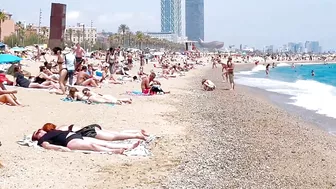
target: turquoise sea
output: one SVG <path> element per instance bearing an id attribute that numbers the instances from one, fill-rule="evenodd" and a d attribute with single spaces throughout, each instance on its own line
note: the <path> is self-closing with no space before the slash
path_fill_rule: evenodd
<path id="1" fill-rule="evenodd" d="M 291 96 L 289 103 L 315 112 L 329 117 L 336 118 L 336 113 L 335 109 L 336 105 L 336 64 L 329 63 L 325 64 L 295 64 L 294 67 L 290 64 L 284 63 L 280 63 L 274 68 L 270 67 L 270 73 L 267 77 L 265 71 L 266 67 L 263 65 L 259 65 L 255 67 L 250 71 L 244 71 L 236 74 L 236 82 L 240 84 L 263 89 L 269 91 Z M 316 74 L 312 77 L 312 71 Z"/>

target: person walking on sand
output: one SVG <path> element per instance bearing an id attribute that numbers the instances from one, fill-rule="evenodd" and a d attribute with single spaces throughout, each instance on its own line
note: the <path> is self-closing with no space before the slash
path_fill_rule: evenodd
<path id="1" fill-rule="evenodd" d="M 84 57 L 86 53 L 84 49 L 81 47 L 79 43 L 76 44 L 75 52 L 76 62 L 76 67 L 75 65 L 76 71 L 82 62 L 83 60 L 83 56 Z"/>
<path id="2" fill-rule="evenodd" d="M 228 82 L 228 74 L 227 69 L 227 67 L 228 69 L 227 64 L 223 63 L 222 66 L 222 74 L 223 82 Z"/>
<path id="3" fill-rule="evenodd" d="M 234 79 L 234 64 L 232 62 L 232 58 L 229 58 L 228 62 L 227 63 L 227 69 L 228 75 L 230 86 L 230 90 L 234 90 L 235 86 Z"/>

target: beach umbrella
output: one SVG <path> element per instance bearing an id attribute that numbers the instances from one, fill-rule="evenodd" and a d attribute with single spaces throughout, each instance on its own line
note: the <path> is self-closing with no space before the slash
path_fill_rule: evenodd
<path id="1" fill-rule="evenodd" d="M 22 58 L 9 54 L 0 54 L 0 64 L 16 63 L 20 62 L 22 59 Z"/>
<path id="2" fill-rule="evenodd" d="M 11 51 L 18 52 L 26 51 L 28 49 L 21 47 L 14 47 L 10 49 Z"/>

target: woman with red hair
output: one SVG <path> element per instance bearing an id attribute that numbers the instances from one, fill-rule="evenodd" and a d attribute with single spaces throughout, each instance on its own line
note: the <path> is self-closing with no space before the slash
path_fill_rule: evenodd
<path id="1" fill-rule="evenodd" d="M 48 123 L 43 126 L 43 129 L 40 129 L 33 133 L 32 138 L 33 141 L 38 141 L 38 145 L 46 149 L 55 150 L 65 151 L 65 152 L 73 150 L 83 150 L 87 151 L 106 152 L 118 154 L 123 154 L 124 150 L 136 148 L 140 143 L 140 141 L 130 145 L 113 144 L 103 141 L 95 139 L 88 137 L 84 137 L 80 134 L 70 131 L 65 131 L 57 130 L 55 125 L 51 123 Z"/>

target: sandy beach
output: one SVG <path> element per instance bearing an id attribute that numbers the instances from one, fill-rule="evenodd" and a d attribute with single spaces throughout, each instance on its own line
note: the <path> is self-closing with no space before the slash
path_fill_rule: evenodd
<path id="1" fill-rule="evenodd" d="M 159 183 L 158 178 L 172 168 L 179 164 L 171 150 L 179 139 L 183 139 L 185 129 L 184 125 L 173 123 L 164 118 L 168 113 L 176 111 L 175 104 L 181 102 L 178 97 L 190 78 L 200 72 L 200 68 L 192 71 L 185 76 L 178 79 L 160 79 L 164 89 L 169 90 L 174 94 L 168 95 L 146 97 L 142 96 L 138 97 L 121 95 L 127 91 L 140 90 L 140 83 L 130 82 L 124 85 L 117 85 L 107 84 L 100 89 L 98 88 L 93 90 L 103 94 L 111 94 L 118 97 L 129 97 L 133 98 L 133 104 L 113 107 L 106 105 L 89 105 L 82 103 L 61 102 L 62 96 L 55 95 L 43 90 L 16 88 L 18 92 L 17 97 L 28 107 L 18 107 L 0 106 L 0 111 L 4 118 L 0 120 L 1 127 L 0 140 L 2 144 L 0 156 L 1 163 L 4 167 L 0 171 L 0 188 L 52 188 L 56 187 L 61 188 L 116 188 L 145 186 L 150 187 Z M 24 135 L 30 135 L 48 121 L 58 125 L 67 125 L 74 124 L 82 126 L 94 123 L 101 124 L 106 130 L 119 131 L 131 129 L 144 129 L 149 133 L 162 137 L 153 146 L 153 157 L 128 157 L 116 155 L 69 153 L 41 150 L 18 145 L 16 141 L 21 140 Z M 29 62 L 25 69 L 33 74 L 37 74 L 39 63 Z M 146 72 L 152 69 L 154 65 L 150 64 L 144 68 Z"/>
<path id="2" fill-rule="evenodd" d="M 0 160 L 4 167 L 0 169 L 0 188 L 8 189 L 15 188 L 25 189 L 32 188 L 155 188 L 333 188 L 336 183 L 335 155 L 336 141 L 335 137 L 315 126 L 308 124 L 298 117 L 293 116 L 273 105 L 262 96 L 251 93 L 247 87 L 237 86 L 237 91 L 228 91 L 228 84 L 221 82 L 220 69 L 199 68 L 191 71 L 184 77 L 178 79 L 162 80 L 163 88 L 173 93 L 168 95 L 149 97 L 133 97 L 134 104 L 113 107 L 102 105 L 91 105 L 61 101 L 59 96 L 50 94 L 46 91 L 19 89 L 18 98 L 29 107 L 16 107 L 0 106 L 0 111 L 4 118 L 0 120 L 1 133 Z M 16 141 L 20 140 L 26 134 L 30 134 L 47 122 L 52 122 L 58 125 L 87 125 L 93 123 L 101 124 L 106 129 L 120 131 L 126 129 L 144 129 L 150 133 L 162 137 L 150 146 L 154 155 L 150 157 L 129 157 L 117 155 L 69 153 L 41 150 L 18 145 Z M 129 97 L 121 94 L 130 90 L 139 90 L 140 84 L 135 82 L 124 85 L 108 85 L 94 91 L 118 96 Z M 217 84 L 217 89 L 213 92 L 205 92 L 201 90 L 200 83 L 202 78 L 209 78 Z M 37 63 L 32 63 L 25 69 L 31 72 L 37 71 Z M 237 70 L 252 68 L 251 64 L 236 65 Z M 152 69 L 151 64 L 145 69 Z"/>
<path id="3" fill-rule="evenodd" d="M 218 84 L 216 91 L 207 93 L 197 92 L 198 95 L 188 96 L 190 100 L 179 109 L 178 118 L 188 117 L 187 121 L 190 126 L 188 130 L 188 149 L 183 155 L 182 162 L 170 177 L 167 183 L 171 188 L 334 188 L 336 183 L 335 176 L 335 151 L 336 141 L 335 137 L 315 126 L 307 123 L 299 117 L 293 116 L 272 104 L 263 96 L 253 93 L 246 87 L 238 86 L 236 91 L 227 91 L 228 87 L 221 83 L 220 71 L 211 70 L 203 75 Z M 188 86 L 197 86 L 199 83 L 195 82 Z M 184 111 L 188 106 L 189 112 Z"/>

